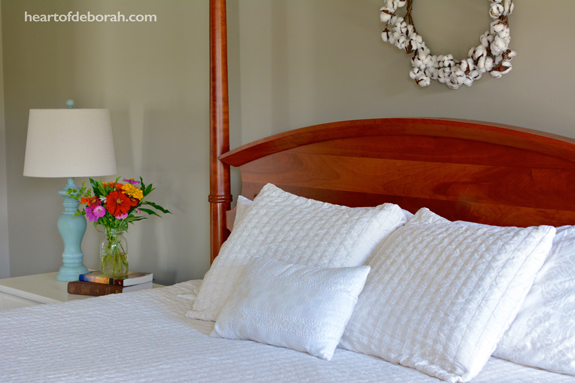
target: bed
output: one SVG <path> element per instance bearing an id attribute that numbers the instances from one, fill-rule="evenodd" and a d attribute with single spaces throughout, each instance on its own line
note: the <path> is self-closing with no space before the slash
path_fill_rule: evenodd
<path id="1" fill-rule="evenodd" d="M 575 201 L 572 190 L 575 179 L 575 140 L 498 124 L 444 119 L 378 119 L 332 122 L 282 133 L 230 150 L 228 135 L 225 0 L 211 0 L 211 179 L 209 201 L 211 208 L 211 268 L 203 281 L 190 281 L 163 288 L 58 304 L 38 306 L 0 312 L 0 382 L 54 381 L 255 382 L 407 382 L 467 381 L 478 382 L 574 382 L 574 360 L 573 275 L 565 265 L 575 264 L 575 239 Z M 313 337 L 293 346 L 290 339 L 230 340 L 221 335 L 244 319 L 229 304 L 238 302 L 249 270 L 259 279 L 262 263 L 277 271 L 258 297 L 290 302 L 288 312 L 300 303 L 296 294 L 329 293 L 320 297 L 322 302 L 336 302 L 347 311 L 337 323 L 340 338 L 328 342 Z M 475 266 L 458 265 L 469 273 L 463 278 L 454 278 L 461 273 L 443 273 L 452 266 L 444 262 L 441 268 L 418 259 L 419 253 L 434 255 L 460 250 L 451 244 L 471 238 L 479 249 L 492 238 L 503 238 L 493 244 L 499 255 L 511 243 L 528 255 L 489 258 L 476 280 Z M 435 359 L 439 346 L 429 341 L 430 325 L 443 309 L 441 324 L 449 319 L 451 305 L 465 312 L 467 306 L 451 291 L 466 291 L 472 282 L 476 288 L 468 291 L 473 311 L 490 314 L 478 323 L 476 314 L 464 317 L 482 330 L 454 322 L 447 333 L 441 333 L 442 325 L 432 326 L 434 335 L 458 341 L 455 371 L 449 371 Z M 392 326 L 406 337 L 415 338 L 417 359 L 394 354 L 393 349 L 379 355 L 371 346 L 381 338 L 370 326 Z M 405 272 L 420 284 L 417 274 L 455 280 L 448 289 L 414 288 L 403 302 L 390 302 Z M 543 311 L 540 290 L 549 285 L 560 292 L 559 307 L 544 308 L 561 312 L 561 322 L 517 323 Z M 534 330 L 525 364 L 509 360 L 521 360 L 521 350 L 508 353 L 503 346 L 525 340 L 521 333 L 531 326 Z M 230 166 L 240 167 L 242 183 L 236 209 L 231 211 Z M 297 242 L 283 223 L 288 222 L 315 248 L 293 246 Z M 379 261 L 378 255 L 396 249 L 412 255 L 394 263 L 393 256 Z M 378 271 L 395 268 L 393 275 L 384 275 L 394 285 L 378 291 L 385 280 L 371 278 Z M 298 278 L 287 293 L 276 286 L 286 273 Z M 428 307 L 431 302 L 443 293 L 450 297 L 449 307 Z M 320 282 L 333 281 L 345 294 L 325 283 L 307 284 L 307 274 L 320 275 Z M 417 241 L 424 229 L 434 233 L 430 243 Z M 514 273 L 493 273 L 492 264 L 507 270 L 513 262 Z M 248 240 L 258 248 L 247 253 L 238 243 Z M 457 232 L 457 242 L 448 236 L 443 245 L 436 240 L 448 232 Z M 339 252 L 341 256 L 322 263 L 313 259 Z M 285 252 L 268 266 L 266 256 L 277 251 Z M 366 292 L 388 301 L 366 301 Z M 350 237 L 333 248 L 333 237 Z M 551 251 L 563 254 L 549 265 Z M 385 322 L 379 317 L 390 303 L 394 308 L 385 313 Z M 375 222 L 377 230 L 357 229 Z M 217 283 L 211 300 L 207 285 Z M 348 281 L 358 288 L 352 291 L 342 281 Z M 296 253 L 295 262 L 281 263 Z M 286 306 L 273 302 L 285 315 Z M 220 298 L 220 308 L 208 306 Z M 537 333 L 542 328 L 561 333 Z M 474 351 L 459 355 L 468 346 Z M 425 336 L 420 336 L 420 328 L 427 328 Z M 298 214 L 305 210 L 307 222 Z M 267 246 L 278 238 L 279 245 Z M 422 305 L 410 304 L 421 298 Z"/>

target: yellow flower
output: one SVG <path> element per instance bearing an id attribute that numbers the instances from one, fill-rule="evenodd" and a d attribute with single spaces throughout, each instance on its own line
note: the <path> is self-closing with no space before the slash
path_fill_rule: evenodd
<path id="1" fill-rule="evenodd" d="M 143 198 L 143 191 L 138 188 L 132 185 L 132 184 L 127 183 L 122 186 L 122 191 L 123 189 L 124 193 L 133 198 L 140 200 Z"/>

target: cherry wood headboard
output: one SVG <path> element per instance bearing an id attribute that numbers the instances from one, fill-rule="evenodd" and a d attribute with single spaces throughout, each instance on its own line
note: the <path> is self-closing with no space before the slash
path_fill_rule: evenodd
<path id="1" fill-rule="evenodd" d="M 575 140 L 520 128 L 473 121 L 413 118 L 405 119 L 376 119 L 334 122 L 290 131 L 259 140 L 229 152 L 225 15 L 225 0 L 211 0 L 212 87 L 211 92 L 212 117 L 211 134 L 211 228 L 212 260 L 229 233 L 226 228 L 226 212 L 230 207 L 229 166 L 239 166 L 242 179 L 242 195 L 252 199 L 266 183 L 270 182 L 289 192 L 322 201 L 351 206 L 372 206 L 386 202 L 396 203 L 413 213 L 423 206 L 451 220 L 465 220 L 488 224 L 526 226 L 546 224 L 556 226 L 575 223 Z"/>

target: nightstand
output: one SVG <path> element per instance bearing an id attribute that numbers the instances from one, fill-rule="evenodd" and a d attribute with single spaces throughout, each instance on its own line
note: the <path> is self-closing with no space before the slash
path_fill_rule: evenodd
<path id="1" fill-rule="evenodd" d="M 0 310 L 45 304 L 63 302 L 72 300 L 92 298 L 92 296 L 69 294 L 67 292 L 67 282 L 61 282 L 56 280 L 57 272 L 50 273 L 1 279 L 0 280 Z M 162 287 L 161 285 L 154 284 L 154 287 Z"/>

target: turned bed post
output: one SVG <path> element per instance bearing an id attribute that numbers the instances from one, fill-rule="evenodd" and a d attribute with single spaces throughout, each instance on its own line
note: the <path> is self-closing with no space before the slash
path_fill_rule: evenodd
<path id="1" fill-rule="evenodd" d="M 229 117 L 228 94 L 227 57 L 226 0 L 210 0 L 210 194 L 208 199 L 210 204 L 210 250 L 211 262 L 216 257 L 222 244 L 226 240 L 228 233 L 226 226 L 226 211 L 230 209 L 232 198 L 230 187 L 230 170 L 229 165 L 224 164 L 217 158 L 222 154 L 229 151 Z"/>

